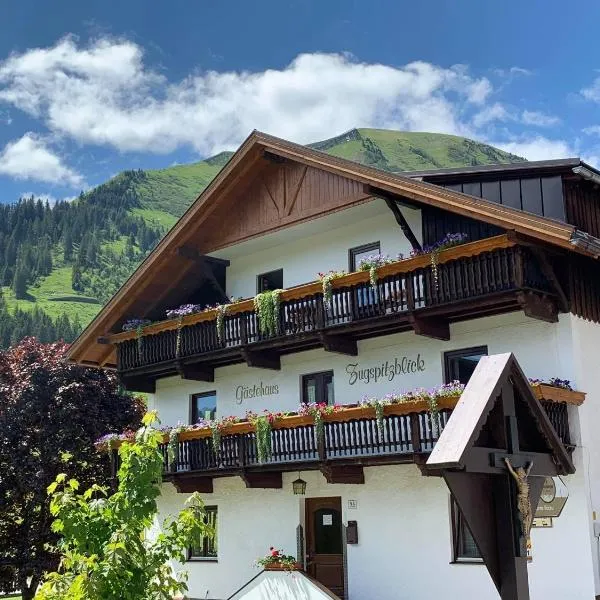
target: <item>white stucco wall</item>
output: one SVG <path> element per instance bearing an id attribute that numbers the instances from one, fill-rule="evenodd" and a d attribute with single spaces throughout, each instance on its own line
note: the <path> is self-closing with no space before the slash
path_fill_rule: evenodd
<path id="1" fill-rule="evenodd" d="M 545 323 L 514 313 L 451 325 L 451 341 L 442 342 L 404 333 L 359 342 L 359 357 L 353 358 L 316 350 L 282 357 L 282 371 L 266 371 L 238 365 L 217 369 L 214 383 L 191 382 L 173 378 L 159 381 L 152 401 L 166 425 L 188 420 L 189 394 L 216 389 L 219 415 L 234 414 L 243 415 L 248 409 L 295 410 L 299 402 L 299 375 L 322 370 L 334 369 L 336 400 L 341 403 L 357 402 L 363 394 L 382 395 L 389 391 L 439 384 L 443 378 L 443 351 L 487 344 L 489 353 L 513 351 L 528 376 L 544 378 L 554 376 L 571 379 L 577 388 L 588 392 L 587 402 L 570 416 L 574 434 L 576 475 L 564 478 L 570 493 L 566 507 L 551 529 L 537 529 L 532 532 L 534 561 L 529 566 L 532 599 L 593 599 L 597 557 L 593 553 L 592 510 L 599 510 L 600 450 L 597 438 L 599 371 L 595 358 L 599 328 L 565 314 L 557 325 Z M 498 597 L 485 568 L 478 565 L 451 565 L 448 494 L 442 479 L 423 477 L 415 466 L 365 468 L 365 485 L 329 485 L 319 472 L 302 472 L 302 477 L 308 482 L 307 496 L 341 496 L 345 520 L 358 520 L 360 544 L 348 547 L 349 600 L 381 600 L 474 597 L 485 600 Z M 303 501 L 291 493 L 291 482 L 298 474 L 286 473 L 282 490 L 247 489 L 238 477 L 214 479 L 214 493 L 205 495 L 206 504 L 219 506 L 219 559 L 217 563 L 187 563 L 192 598 L 226 598 L 257 573 L 251 563 L 272 545 L 296 553 L 296 526 L 303 521 Z M 392 381 L 382 380 L 350 385 L 346 369 L 349 362 L 368 368 L 401 356 L 418 357 L 424 362 L 424 371 L 406 374 Z M 279 394 L 237 402 L 235 390 L 239 386 L 261 383 L 278 386 Z M 186 494 L 177 494 L 171 484 L 164 484 L 160 505 L 163 515 L 182 507 Z M 348 499 L 358 500 L 358 510 L 348 510 Z"/>
<path id="2" fill-rule="evenodd" d="M 316 280 L 319 272 L 325 272 L 332 269 L 349 271 L 348 252 L 350 248 L 379 241 L 382 253 L 395 257 L 399 252 L 408 257 L 411 247 L 383 200 L 378 199 L 371 202 L 275 232 L 236 245 L 212 254 L 217 257 L 228 259 L 231 263 L 227 270 L 227 293 L 231 296 L 247 298 L 256 295 L 256 278 L 259 274 L 283 268 L 283 287 L 287 288 Z M 421 238 L 421 225 L 420 210 L 401 208 L 416 237 Z"/>
<path id="3" fill-rule="evenodd" d="M 354 519 L 358 524 L 359 544 L 347 546 L 349 600 L 429 600 L 433 598 L 451 598 L 472 597 L 478 600 L 496 600 L 498 595 L 484 565 L 451 564 L 451 545 L 448 500 L 448 493 L 442 478 L 424 477 L 414 465 L 365 468 L 365 485 L 328 485 L 320 472 L 303 472 L 302 476 L 307 482 L 307 497 L 341 496 L 344 523 Z M 282 490 L 246 489 L 240 478 L 215 479 L 214 494 L 205 495 L 206 503 L 219 506 L 218 562 L 188 562 L 185 566 L 189 573 L 189 596 L 196 598 L 226 598 L 258 573 L 253 561 L 267 552 L 270 546 L 281 548 L 287 553 L 296 554 L 296 526 L 304 521 L 304 500 L 292 494 L 291 481 L 297 477 L 296 473 L 284 473 Z M 532 600 L 588 600 L 593 598 L 593 580 L 581 553 L 582 533 L 579 498 L 583 497 L 581 477 L 568 477 L 567 482 L 571 496 L 554 528 L 532 530 L 533 560 L 529 567 Z M 159 505 L 164 512 L 182 508 L 186 494 L 177 494 L 171 484 L 166 484 Z M 357 501 L 357 509 L 348 509 L 349 499 Z"/>
<path id="4" fill-rule="evenodd" d="M 189 411 L 189 398 L 190 394 L 216 390 L 218 416 L 244 415 L 247 410 L 260 411 L 264 409 L 288 411 L 296 410 L 300 401 L 300 375 L 325 370 L 334 370 L 336 402 L 346 404 L 357 402 L 365 395 L 382 396 L 387 392 L 439 385 L 443 380 L 443 355 L 445 351 L 487 344 L 490 354 L 513 351 L 528 376 L 544 378 L 554 376 L 575 379 L 571 365 L 562 360 L 563 338 L 569 339 L 569 317 L 561 317 L 560 324 L 551 324 L 528 318 L 521 312 L 452 324 L 451 339 L 445 343 L 409 332 L 359 341 L 359 356 L 352 357 L 316 350 L 283 356 L 281 372 L 250 368 L 243 364 L 215 369 L 215 382 L 184 381 L 177 377 L 158 380 L 154 403 L 164 424 L 175 425 L 178 421 L 187 422 Z M 358 381 L 353 385 L 349 385 L 348 364 L 357 364 L 359 369 L 379 366 L 386 361 L 392 362 L 405 356 L 422 361 L 426 370 L 397 376 L 391 382 L 384 378 L 374 381 Z M 277 387 L 280 393 L 237 402 L 236 391 L 239 386 L 253 386 L 261 384 Z"/>

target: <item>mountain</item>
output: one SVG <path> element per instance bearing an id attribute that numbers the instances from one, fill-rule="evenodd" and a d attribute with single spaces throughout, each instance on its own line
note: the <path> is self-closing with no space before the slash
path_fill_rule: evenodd
<path id="1" fill-rule="evenodd" d="M 9 345 L 27 335 L 35 335 L 45 342 L 60 338 L 71 340 L 86 325 L 227 162 L 233 153 L 223 152 L 206 160 L 159 170 L 125 171 L 74 200 L 51 206 L 33 198 L 24 198 L 13 204 L 0 204 L 0 347 Z M 312 148 L 384 170 L 394 172 L 499 163 L 520 162 L 524 159 L 485 144 L 453 135 L 393 131 L 378 129 L 354 129 L 334 138 L 310 144 Z"/>

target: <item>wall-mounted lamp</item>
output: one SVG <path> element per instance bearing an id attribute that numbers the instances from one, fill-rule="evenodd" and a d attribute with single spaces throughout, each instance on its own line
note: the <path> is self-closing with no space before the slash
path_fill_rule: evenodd
<path id="1" fill-rule="evenodd" d="M 293 494 L 296 495 L 305 495 L 306 488 L 307 482 L 300 478 L 300 472 L 298 478 L 292 482 Z"/>

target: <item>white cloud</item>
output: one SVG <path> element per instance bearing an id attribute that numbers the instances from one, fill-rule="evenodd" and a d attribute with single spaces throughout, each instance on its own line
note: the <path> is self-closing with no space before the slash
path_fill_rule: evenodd
<path id="1" fill-rule="evenodd" d="M 541 112 L 524 110 L 521 116 L 521 122 L 527 125 L 537 126 L 542 127 L 549 127 L 560 123 L 560 119 L 557 117 L 552 115 L 548 115 Z"/>
<path id="2" fill-rule="evenodd" d="M 473 124 L 477 127 L 482 127 L 494 121 L 505 121 L 511 119 L 511 116 L 503 105 L 498 102 L 479 111 L 473 118 Z"/>
<path id="3" fill-rule="evenodd" d="M 504 150 L 523 157 L 529 160 L 547 160 L 575 156 L 579 153 L 566 141 L 549 139 L 542 136 L 537 136 L 533 138 L 525 138 L 508 142 L 490 142 L 495 146 Z"/>
<path id="4" fill-rule="evenodd" d="M 512 78 L 516 76 L 527 76 L 532 75 L 532 71 L 528 70 L 528 69 L 516 66 L 514 66 L 507 69 L 498 68 L 493 70 L 494 74 L 500 77 L 505 78 Z"/>
<path id="5" fill-rule="evenodd" d="M 132 41 L 104 38 L 83 46 L 69 36 L 50 48 L 28 50 L 0 62 L 0 100 L 43 120 L 52 131 L 84 143 L 111 146 L 121 151 L 170 152 L 181 146 L 190 146 L 203 155 L 234 147 L 255 128 L 302 143 L 330 137 L 355 126 L 363 126 L 432 131 L 468 135 L 471 131 L 463 114 L 485 103 L 493 89 L 489 79 L 472 77 L 464 65 L 444 68 L 424 62 L 415 62 L 399 67 L 356 62 L 349 54 L 301 54 L 285 68 L 255 72 L 214 72 L 194 73 L 174 83 L 144 65 L 142 49 Z"/>
<path id="6" fill-rule="evenodd" d="M 83 185 L 83 177 L 64 164 L 60 157 L 50 149 L 42 139 L 29 131 L 20 138 L 9 142 L 0 153 L 0 174 L 9 176 L 18 179 L 24 179 L 35 180 L 53 184 L 57 184 L 75 187 Z"/>
<path id="7" fill-rule="evenodd" d="M 600 135 L 600 125 L 593 125 L 595 126 L 590 126 L 585 128 L 582 130 L 584 134 L 591 135 Z"/>
<path id="8" fill-rule="evenodd" d="M 600 77 L 597 77 L 592 83 L 589 87 L 581 89 L 580 93 L 587 100 L 596 102 L 600 102 Z"/>

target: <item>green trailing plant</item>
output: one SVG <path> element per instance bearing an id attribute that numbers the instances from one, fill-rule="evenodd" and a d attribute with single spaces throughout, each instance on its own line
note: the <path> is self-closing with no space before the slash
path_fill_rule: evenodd
<path id="1" fill-rule="evenodd" d="M 375 411 L 376 418 L 378 430 L 382 436 L 384 432 L 384 410 L 387 403 L 381 400 L 376 400 L 371 403 Z"/>
<path id="2" fill-rule="evenodd" d="M 138 325 L 136 329 L 136 335 L 138 355 L 139 360 L 142 361 L 143 359 L 143 332 L 144 326 L 142 325 Z"/>
<path id="3" fill-rule="evenodd" d="M 169 438 L 167 448 L 167 454 L 169 465 L 174 468 L 177 463 L 178 457 L 178 452 L 179 434 L 187 429 L 186 428 L 185 425 L 180 424 L 169 431 Z"/>
<path id="4" fill-rule="evenodd" d="M 259 331 L 262 335 L 269 336 L 276 336 L 279 332 L 279 321 L 280 295 L 282 290 L 278 289 L 263 292 L 256 295 L 254 299 L 254 306 L 258 319 Z"/>
<path id="5" fill-rule="evenodd" d="M 176 346 L 175 353 L 175 357 L 179 359 L 181 347 L 181 331 L 183 324 L 183 315 L 179 315 L 178 318 L 177 323 Z"/>
<path id="6" fill-rule="evenodd" d="M 333 295 L 333 291 L 332 282 L 336 279 L 343 277 L 346 273 L 344 270 L 340 271 L 330 270 L 329 272 L 323 273 L 318 273 L 318 275 L 322 285 L 324 303 L 327 308 L 330 308 L 331 306 Z"/>
<path id="7" fill-rule="evenodd" d="M 261 416 L 249 410 L 245 418 L 254 426 L 256 434 L 257 459 L 261 464 L 266 462 L 270 459 L 272 450 L 271 443 L 271 437 L 272 425 L 285 415 L 281 412 L 273 413 L 266 411 Z"/>
<path id="8" fill-rule="evenodd" d="M 217 314 L 215 323 L 216 329 L 216 333 L 219 344 L 223 344 L 224 340 L 224 320 L 230 306 L 230 304 L 223 304 L 221 305 L 217 305 L 216 310 Z"/>
<path id="9" fill-rule="evenodd" d="M 213 450 L 215 455 L 218 456 L 220 452 L 221 436 L 221 426 L 217 421 L 213 421 L 210 425 L 211 433 L 211 437 Z"/>
<path id="10" fill-rule="evenodd" d="M 37 600 L 163 600 L 181 595 L 187 591 L 187 572 L 175 573 L 172 566 L 173 562 L 185 563 L 187 550 L 197 539 L 214 536 L 214 530 L 207 524 L 204 506 L 198 494 L 191 495 L 185 507 L 176 517 L 163 521 L 159 535 L 152 535 L 147 532 L 155 527 L 158 514 L 157 499 L 159 495 L 163 461 L 160 446 L 164 434 L 152 426 L 156 417 L 152 412 L 144 417 L 144 425 L 136 434 L 135 441 L 125 441 L 119 448 L 120 463 L 117 492 L 109 496 L 109 488 L 95 484 L 84 491 L 79 490 L 79 481 L 61 473 L 48 488 L 50 499 L 50 511 L 54 519 L 52 529 L 60 538 L 58 544 L 61 557 L 59 570 L 48 574 L 36 595 Z"/>
<path id="11" fill-rule="evenodd" d="M 378 253 L 361 259 L 358 265 L 358 271 L 369 271 L 369 276 L 370 284 L 375 291 L 378 279 L 378 268 L 387 264 L 402 260 L 404 255 L 398 254 L 396 258 L 391 258 L 390 256 L 381 254 Z"/>
<path id="12" fill-rule="evenodd" d="M 318 444 L 324 441 L 324 419 L 325 415 L 328 415 L 343 409 L 342 405 L 329 405 L 325 403 L 317 403 L 313 402 L 311 403 L 305 403 L 301 404 L 299 409 L 298 414 L 303 415 L 309 415 L 313 418 L 315 425 L 315 433 L 317 444 Z"/>

